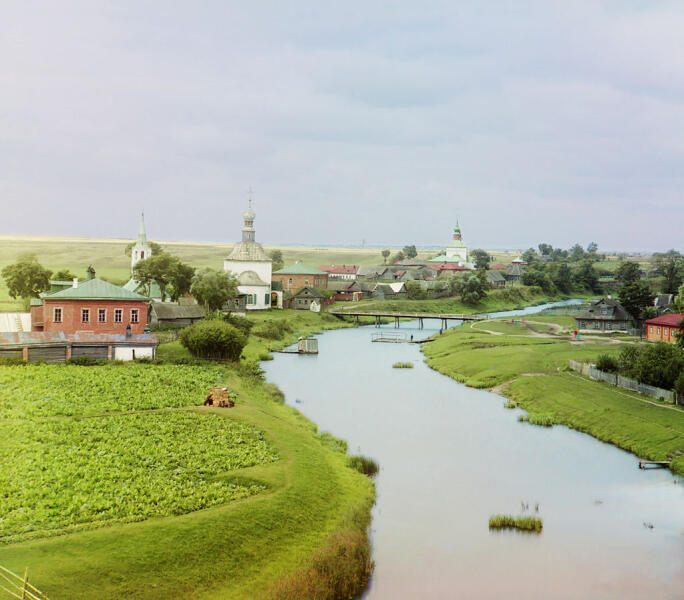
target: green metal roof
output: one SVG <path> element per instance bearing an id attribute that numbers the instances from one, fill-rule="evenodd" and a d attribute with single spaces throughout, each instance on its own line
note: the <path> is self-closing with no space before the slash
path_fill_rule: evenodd
<path id="1" fill-rule="evenodd" d="M 138 281 L 132 278 L 125 285 L 124 283 L 123 289 L 140 294 L 145 295 L 144 285 Z M 157 282 L 153 281 L 150 286 L 148 297 L 151 298 L 161 298 L 161 290 Z"/>
<path id="2" fill-rule="evenodd" d="M 128 290 L 97 278 L 93 278 L 85 281 L 78 281 L 78 287 L 71 287 L 55 293 L 42 296 L 46 299 L 98 299 L 121 300 L 148 300 L 148 298 L 140 294 Z"/>
<path id="3" fill-rule="evenodd" d="M 274 272 L 274 274 L 297 275 L 327 275 L 327 273 L 306 265 L 302 263 L 296 263 L 293 265 L 287 266 L 279 270 Z"/>

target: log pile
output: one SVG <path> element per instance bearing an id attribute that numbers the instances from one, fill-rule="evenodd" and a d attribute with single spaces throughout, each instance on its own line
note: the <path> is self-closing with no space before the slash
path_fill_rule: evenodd
<path id="1" fill-rule="evenodd" d="M 204 403 L 204 406 L 212 406 L 232 408 L 236 405 L 233 399 L 236 395 L 229 392 L 227 387 L 221 388 L 210 388 L 210 392 L 207 397 Z"/>

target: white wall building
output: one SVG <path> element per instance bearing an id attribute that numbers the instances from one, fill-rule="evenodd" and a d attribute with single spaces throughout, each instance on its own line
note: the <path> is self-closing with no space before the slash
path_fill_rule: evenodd
<path id="1" fill-rule="evenodd" d="M 243 214 L 244 224 L 242 231 L 242 241 L 236 244 L 230 254 L 224 261 L 224 270 L 239 278 L 238 293 L 247 295 L 246 310 L 263 310 L 271 307 L 271 286 L 272 260 L 268 257 L 260 244 L 256 242 L 254 224 L 255 214 L 251 207 L 251 198 L 250 205 L 247 211 Z"/>
<path id="2" fill-rule="evenodd" d="M 136 263 L 144 259 L 151 257 L 152 253 L 151 248 L 147 241 L 144 220 L 144 213 L 141 213 L 141 218 L 137 241 L 131 252 L 131 273 Z"/>

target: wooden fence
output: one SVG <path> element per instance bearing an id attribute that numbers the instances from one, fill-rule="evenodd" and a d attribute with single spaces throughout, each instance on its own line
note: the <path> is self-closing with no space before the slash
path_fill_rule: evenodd
<path id="1" fill-rule="evenodd" d="M 46 595 L 29 583 L 28 578 L 28 567 L 25 571 L 24 578 L 17 575 L 8 569 L 0 565 L 0 592 L 5 592 L 12 598 L 16 598 L 20 600 L 49 600 Z"/>
<path id="2" fill-rule="evenodd" d="M 684 403 L 684 398 L 676 398 L 675 392 L 641 383 L 636 380 L 613 373 L 606 372 L 598 369 L 595 365 L 572 360 L 568 360 L 570 368 L 595 380 L 602 381 L 621 388 L 636 392 L 665 401 L 672 403 Z"/>

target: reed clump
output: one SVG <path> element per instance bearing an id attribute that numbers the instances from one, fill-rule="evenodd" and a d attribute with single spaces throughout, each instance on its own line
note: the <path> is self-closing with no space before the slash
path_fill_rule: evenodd
<path id="1" fill-rule="evenodd" d="M 393 364 L 393 368 L 401 368 L 399 369 L 408 368 L 412 368 L 414 367 L 413 363 L 409 362 L 398 362 Z"/>
<path id="2" fill-rule="evenodd" d="M 543 521 L 541 518 L 529 516 L 524 516 L 516 517 L 511 515 L 497 514 L 489 517 L 489 529 L 501 529 L 512 528 L 525 531 L 541 532 L 543 527 Z"/>
<path id="3" fill-rule="evenodd" d="M 541 426 L 545 427 L 549 427 L 553 426 L 554 422 L 553 418 L 549 416 L 545 415 L 539 415 L 534 414 L 530 415 L 521 415 L 518 417 L 518 421 L 523 422 L 528 422 L 533 425 Z"/>
<path id="4" fill-rule="evenodd" d="M 353 455 L 348 457 L 347 462 L 348 466 L 370 477 L 376 475 L 379 470 L 379 467 L 377 462 L 371 458 L 361 455 Z"/>
<path id="5" fill-rule="evenodd" d="M 513 409 L 517 407 L 517 403 L 515 401 L 509 400 L 504 405 L 505 408 L 509 409 Z"/>

